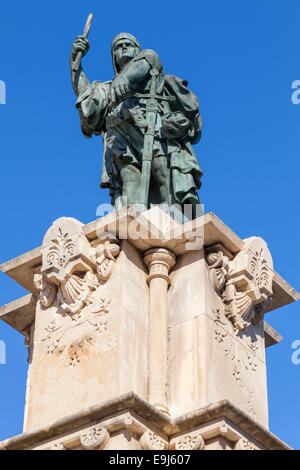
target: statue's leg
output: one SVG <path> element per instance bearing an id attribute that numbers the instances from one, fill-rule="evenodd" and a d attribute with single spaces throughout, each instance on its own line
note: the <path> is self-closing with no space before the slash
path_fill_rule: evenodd
<path id="1" fill-rule="evenodd" d="M 168 166 L 168 160 L 166 156 L 162 155 L 153 158 L 152 163 L 152 174 L 156 183 L 157 183 L 161 198 L 161 202 L 166 202 L 171 205 L 171 194 L 170 183 L 171 179 L 170 176 L 171 174 L 170 169 Z"/>
<path id="2" fill-rule="evenodd" d="M 122 205 L 135 204 L 139 204 L 139 193 L 141 177 L 141 172 L 136 166 L 129 163 L 119 162 L 117 163 L 122 181 Z"/>

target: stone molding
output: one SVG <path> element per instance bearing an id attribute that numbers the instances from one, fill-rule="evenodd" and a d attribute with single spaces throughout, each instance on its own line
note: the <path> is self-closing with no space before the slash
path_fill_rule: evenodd
<path id="1" fill-rule="evenodd" d="M 0 450 L 12 450 L 33 449 L 43 444 L 50 448 L 56 441 L 67 448 L 69 442 L 68 435 L 78 429 L 78 446 L 80 442 L 80 436 L 85 433 L 85 429 L 93 428 L 96 424 L 105 427 L 109 433 L 118 429 L 130 429 L 141 437 L 145 432 L 149 430 L 157 434 L 164 440 L 169 441 L 170 448 L 176 448 L 176 442 L 182 441 L 189 445 L 190 438 L 185 437 L 198 431 L 204 441 L 214 436 L 225 436 L 233 447 L 237 446 L 240 439 L 247 439 L 255 447 L 270 450 L 291 450 L 291 448 L 243 412 L 235 407 L 226 400 L 200 409 L 192 413 L 173 419 L 158 410 L 132 392 L 81 411 L 65 418 L 61 419 L 49 426 L 13 437 L 0 443 Z"/>

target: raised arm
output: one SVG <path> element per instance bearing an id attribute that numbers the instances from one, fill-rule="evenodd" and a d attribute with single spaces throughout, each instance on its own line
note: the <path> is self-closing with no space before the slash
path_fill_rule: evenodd
<path id="1" fill-rule="evenodd" d="M 87 87 L 90 83 L 82 68 L 81 63 L 78 68 L 78 70 L 74 70 L 75 63 L 78 52 L 82 52 L 82 58 L 88 52 L 90 45 L 88 40 L 82 36 L 78 36 L 73 44 L 70 57 L 70 67 L 72 86 L 77 97 L 83 89 Z"/>

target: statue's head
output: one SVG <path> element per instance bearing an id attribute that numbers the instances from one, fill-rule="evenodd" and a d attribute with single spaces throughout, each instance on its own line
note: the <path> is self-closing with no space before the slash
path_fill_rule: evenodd
<path id="1" fill-rule="evenodd" d="M 134 36 L 128 33 L 120 33 L 114 38 L 112 42 L 111 49 L 113 65 L 115 73 L 119 73 L 122 67 L 136 56 L 141 50 L 139 42 Z"/>

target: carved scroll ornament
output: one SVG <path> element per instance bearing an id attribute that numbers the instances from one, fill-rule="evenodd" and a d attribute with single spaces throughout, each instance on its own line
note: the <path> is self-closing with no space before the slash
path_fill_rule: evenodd
<path id="1" fill-rule="evenodd" d="M 263 312 L 273 293 L 272 286 L 274 274 L 272 258 L 265 242 L 260 238 L 253 237 L 245 240 L 245 248 L 238 253 L 232 261 L 220 250 L 208 252 L 206 258 L 208 268 L 211 281 L 217 294 L 221 297 L 225 305 L 225 311 L 226 315 L 231 321 L 236 330 L 246 330 L 251 322 L 256 325 L 262 321 L 263 317 Z"/>
<path id="2" fill-rule="evenodd" d="M 49 282 L 44 274 L 35 274 L 34 277 L 34 285 L 36 289 L 40 294 L 39 298 L 42 305 L 47 308 L 51 306 L 55 300 L 57 295 L 57 286 Z"/>
<path id="3" fill-rule="evenodd" d="M 116 259 L 120 252 L 120 247 L 116 243 L 112 243 L 109 239 L 103 243 L 97 245 L 96 250 L 96 257 L 97 273 L 100 280 L 104 282 L 108 280 L 111 275 Z"/>

